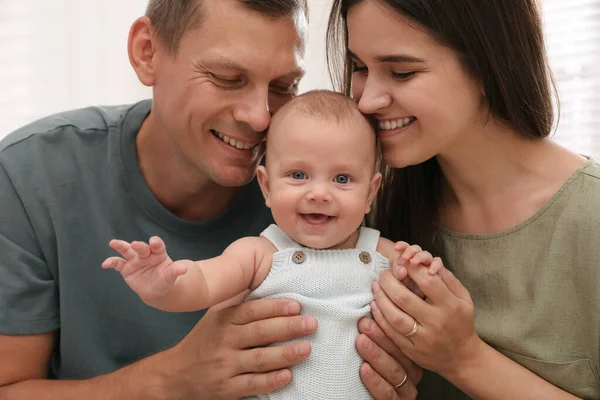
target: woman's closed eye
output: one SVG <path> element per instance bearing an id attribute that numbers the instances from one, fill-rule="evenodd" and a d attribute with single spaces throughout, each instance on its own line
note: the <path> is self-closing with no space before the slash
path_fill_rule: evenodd
<path id="1" fill-rule="evenodd" d="M 416 73 L 415 71 L 411 71 L 409 72 L 392 72 L 392 77 L 397 80 L 405 80 L 409 79 L 415 75 Z"/>

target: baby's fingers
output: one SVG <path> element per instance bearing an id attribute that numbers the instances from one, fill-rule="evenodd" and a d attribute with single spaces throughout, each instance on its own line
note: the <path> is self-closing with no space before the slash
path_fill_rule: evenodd
<path id="1" fill-rule="evenodd" d="M 131 243 L 131 247 L 137 254 L 140 258 L 146 258 L 150 256 L 151 254 L 151 250 L 149 245 L 144 242 L 139 241 L 135 241 Z"/>
<path id="2" fill-rule="evenodd" d="M 163 277 L 167 283 L 174 283 L 177 277 L 186 273 L 188 268 L 184 265 L 180 263 L 174 262 L 164 269 Z"/>
<path id="3" fill-rule="evenodd" d="M 132 249 L 131 245 L 127 242 L 122 240 L 118 240 L 114 239 L 109 242 L 109 246 L 118 252 L 127 260 L 131 260 L 137 257 L 137 252 Z"/>
<path id="4" fill-rule="evenodd" d="M 403 241 L 399 241 L 395 243 L 394 248 L 395 251 L 400 252 L 400 253 L 405 251 L 410 245 L 406 242 Z"/>
<path id="5" fill-rule="evenodd" d="M 411 265 L 417 265 L 422 264 L 426 266 L 430 265 L 433 260 L 433 256 L 427 251 L 422 251 L 413 256 L 409 261 Z"/>
<path id="6" fill-rule="evenodd" d="M 444 267 L 440 257 L 434 257 L 429 267 L 428 273 L 432 276 L 438 274 Z"/>
<path id="7" fill-rule="evenodd" d="M 420 246 L 416 245 L 413 245 L 408 247 L 405 251 L 403 251 L 401 255 L 401 259 L 407 261 L 414 257 L 416 254 L 423 251 Z"/>
<path id="8" fill-rule="evenodd" d="M 156 236 L 154 236 L 150 238 L 149 242 L 149 246 L 152 253 L 158 255 L 166 252 L 166 249 L 164 241 L 160 238 Z"/>
<path id="9" fill-rule="evenodd" d="M 120 272 L 127 262 L 128 261 L 120 257 L 108 257 L 102 264 L 102 268 L 107 269 L 114 269 Z"/>

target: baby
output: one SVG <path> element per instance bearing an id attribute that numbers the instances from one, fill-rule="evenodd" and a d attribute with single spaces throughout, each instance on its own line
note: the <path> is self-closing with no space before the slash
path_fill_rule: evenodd
<path id="1" fill-rule="evenodd" d="M 147 304 L 166 311 L 192 311 L 210 307 L 251 289 L 248 299 L 275 298 L 296 299 L 302 306 L 302 313 L 317 317 L 319 329 L 307 339 L 313 348 L 310 357 L 292 368 L 293 381 L 283 389 L 257 398 L 262 399 L 371 399 L 360 379 L 359 370 L 362 361 L 355 347 L 358 320 L 369 314 L 372 297 L 371 286 L 381 272 L 398 258 L 397 250 L 407 249 L 379 236 L 378 231 L 360 226 L 381 183 L 381 175 L 376 169 L 376 136 L 372 125 L 359 111 L 354 101 L 338 93 L 326 91 L 312 91 L 296 97 L 279 110 L 272 120 L 266 142 L 266 166 L 258 166 L 257 177 L 267 206 L 271 209 L 276 225 L 271 225 L 258 237 L 246 237 L 233 242 L 219 257 L 195 262 L 187 260 L 173 261 L 167 254 L 163 241 L 155 236 L 147 243 L 112 240 L 109 245 L 123 256 L 108 258 L 101 266 L 118 270 L 129 285 Z M 430 253 L 419 252 L 412 259 L 430 266 Z M 438 273 L 431 267 L 430 274 Z"/>

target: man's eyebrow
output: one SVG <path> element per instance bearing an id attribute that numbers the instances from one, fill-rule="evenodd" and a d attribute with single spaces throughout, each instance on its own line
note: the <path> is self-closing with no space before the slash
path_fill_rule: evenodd
<path id="1" fill-rule="evenodd" d="M 241 65 L 229 59 L 223 58 L 219 58 L 206 62 L 207 65 L 210 65 L 214 67 L 218 67 L 228 69 L 236 70 L 240 72 L 245 74 L 249 74 L 249 73 L 248 69 Z"/>
<path id="2" fill-rule="evenodd" d="M 237 71 L 243 74 L 247 75 L 251 74 L 249 70 L 245 67 L 228 58 L 219 58 L 206 62 L 206 65 L 213 67 L 223 68 Z M 274 80 L 285 79 L 289 77 L 300 80 L 305 74 L 307 72 L 302 68 L 297 69 L 284 75 L 278 77 Z"/>
<path id="3" fill-rule="evenodd" d="M 377 56 L 375 61 L 382 63 L 390 62 L 391 63 L 425 63 L 425 61 L 419 58 L 407 55 L 386 55 L 382 56 Z M 347 53 L 349 57 L 355 59 L 359 59 L 353 52 L 348 49 Z"/>
<path id="4" fill-rule="evenodd" d="M 277 78 L 276 79 L 276 80 L 290 78 L 294 78 L 295 80 L 299 80 L 303 78 L 306 73 L 305 69 L 301 68 L 296 69 L 296 70 L 284 75 Z"/>

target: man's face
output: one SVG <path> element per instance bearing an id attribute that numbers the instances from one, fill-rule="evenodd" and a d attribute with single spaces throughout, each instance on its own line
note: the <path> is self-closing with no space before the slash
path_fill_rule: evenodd
<path id="1" fill-rule="evenodd" d="M 199 28 L 189 31 L 183 36 L 176 55 L 167 55 L 162 47 L 155 54 L 155 68 L 154 99 L 152 114 L 154 134 L 168 135 L 179 163 L 192 173 L 223 186 L 242 186 L 254 177 L 256 167 L 264 152 L 265 131 L 270 122 L 271 114 L 293 97 L 303 72 L 303 59 L 307 32 L 306 19 L 301 11 L 292 17 L 270 18 L 248 9 L 234 0 L 206 0 L 202 8 L 203 18 Z"/>

